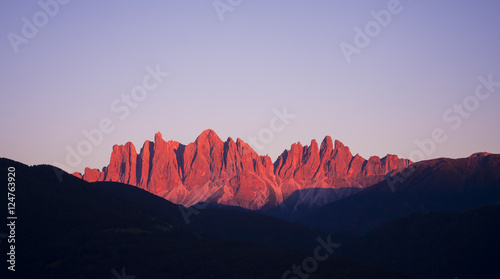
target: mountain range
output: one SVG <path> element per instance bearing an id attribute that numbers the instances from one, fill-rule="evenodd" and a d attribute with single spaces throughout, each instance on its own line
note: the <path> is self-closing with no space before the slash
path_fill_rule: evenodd
<path id="1" fill-rule="evenodd" d="M 325 231 L 352 231 L 359 234 L 363 234 L 378 226 L 408 215 L 419 212 L 425 213 L 432 212 L 463 212 L 487 205 L 500 203 L 500 155 L 484 153 L 476 153 L 467 158 L 455 159 L 442 158 L 417 162 L 399 174 L 400 178 L 389 178 L 347 197 L 320 207 L 306 215 L 298 222 Z"/>
<path id="2" fill-rule="evenodd" d="M 313 255 L 314 248 L 319 246 L 317 239 L 330 240 L 327 234 L 306 227 L 247 211 L 224 209 L 206 209 L 192 216 L 190 224 L 186 223 L 182 213 L 187 209 L 137 187 L 115 182 L 105 182 L 89 183 L 48 165 L 30 166 L 0 157 L 0 173 L 6 178 L 9 169 L 16 169 L 16 212 L 15 243 L 8 243 L 4 237 L 0 238 L 0 250 L 8 252 L 15 245 L 16 272 L 7 271 L 8 261 L 3 260 L 1 278 L 115 278 L 149 278 L 294 278 L 293 274 L 285 277 L 286 272 Z M 353 279 L 372 278 L 411 279 L 412 277 L 375 265 L 340 257 L 333 250 L 307 278 L 330 278 Z M 9 216 L 6 209 L 4 218 Z"/>
<path id="3" fill-rule="evenodd" d="M 394 155 L 388 155 L 382 158 L 373 155 L 367 160 L 357 154 L 353 156 L 348 148 L 338 140 L 332 141 L 331 136 L 326 136 L 319 146 L 315 139 L 309 145 L 303 146 L 300 142 L 292 144 L 291 148 L 284 151 L 273 163 L 269 156 L 259 156 L 255 150 L 239 138 L 235 142 L 232 138 L 222 141 L 214 131 L 209 129 L 201 133 L 194 142 L 184 145 L 175 141 L 165 141 L 159 132 L 155 134 L 154 142 L 145 141 L 139 153 L 131 142 L 113 147 L 109 165 L 101 170 L 86 168 L 83 174 L 73 173 L 88 182 L 107 181 L 124 183 L 136 186 L 175 203 L 190 206 L 200 202 L 241 207 L 247 209 L 268 209 L 283 203 L 286 199 L 299 191 L 318 188 L 329 189 L 352 188 L 359 189 L 367 187 L 383 180 L 385 176 L 399 172 L 409 166 L 412 162 Z M 309 203 L 319 206 L 337 199 L 337 194 L 331 197 L 318 194 L 308 195 Z"/>
<path id="4" fill-rule="evenodd" d="M 240 139 L 222 142 L 213 131 L 207 130 L 194 142 L 187 145 L 172 141 L 166 142 L 157 133 L 154 142 L 146 142 L 138 155 L 131 143 L 114 146 L 110 164 L 101 171 L 87 168 L 84 174 L 68 174 L 50 165 L 29 166 L 0 157 L 0 170 L 6 178 L 8 170 L 16 169 L 16 252 L 21 278 L 35 277 L 48 278 L 108 278 L 123 267 L 139 278 L 320 278 L 415 278 L 424 279 L 461 278 L 498 278 L 500 240 L 496 236 L 500 222 L 500 154 L 478 153 L 459 159 L 441 158 L 413 163 L 390 154 L 383 158 L 372 157 L 367 160 L 352 154 L 343 144 L 326 136 L 320 146 L 313 140 L 308 147 L 296 142 L 273 163 L 268 156 L 260 156 Z M 336 244 L 324 261 L 319 261 L 318 246 L 325 241 Z M 199 195 L 205 189 L 209 194 Z M 183 201 L 176 204 L 168 200 Z"/>

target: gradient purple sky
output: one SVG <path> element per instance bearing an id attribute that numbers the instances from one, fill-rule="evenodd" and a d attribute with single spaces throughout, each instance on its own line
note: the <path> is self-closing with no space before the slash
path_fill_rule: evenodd
<path id="1" fill-rule="evenodd" d="M 338 139 L 365 158 L 389 153 L 407 157 L 418 148 L 414 141 L 430 137 L 434 128 L 442 128 L 448 138 L 425 158 L 447 157 L 457 158 L 481 151 L 500 153 L 500 86 L 454 129 L 443 117 L 443 113 L 473 94 L 479 83 L 478 77 L 492 75 L 493 81 L 500 81 L 500 1 L 400 1 L 401 10 L 359 54 L 353 54 L 351 63 L 347 62 L 339 46 L 343 42 L 354 44 L 355 27 L 364 28 L 373 18 L 369 11 L 387 9 L 388 1 L 351 1 L 245 0 L 220 19 L 211 1 L 71 1 L 60 8 L 27 44 L 20 44 L 16 54 L 7 36 L 12 32 L 22 36 L 23 16 L 32 21 L 33 15 L 42 10 L 37 1 L 0 1 L 0 112 L 0 155 L 29 164 L 59 164 L 66 171 L 82 171 L 86 166 L 100 168 L 108 163 L 113 145 L 132 141 L 139 152 L 144 140 L 152 140 L 158 130 L 166 140 L 173 139 L 185 144 L 193 141 L 204 129 L 211 128 L 224 140 L 229 137 L 247 140 L 269 126 L 275 108 L 284 109 L 297 116 L 258 153 L 262 155 L 269 154 L 273 160 L 294 142 L 309 144 L 311 139 L 322 140 L 326 134 Z M 123 94 L 129 94 L 134 86 L 141 85 L 147 66 L 157 66 L 171 74 L 122 121 L 109 106 Z M 98 128 L 103 117 L 111 119 L 116 128 L 75 167 L 65 165 L 66 145 L 74 149 L 85 138 L 81 131 Z"/>

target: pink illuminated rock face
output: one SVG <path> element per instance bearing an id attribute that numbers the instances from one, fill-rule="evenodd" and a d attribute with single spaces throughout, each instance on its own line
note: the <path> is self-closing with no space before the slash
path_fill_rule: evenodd
<path id="1" fill-rule="evenodd" d="M 154 142 L 146 141 L 138 155 L 133 144 L 129 142 L 124 145 L 114 145 L 109 165 L 102 170 L 86 168 L 84 174 L 75 173 L 74 175 L 90 182 L 101 181 L 113 181 L 134 185 L 179 204 L 190 206 L 196 203 L 207 201 L 224 205 L 238 206 L 249 209 L 258 209 L 278 205 L 294 191 L 311 188 L 367 187 L 382 180 L 386 174 L 401 171 L 412 163 L 408 160 L 399 158 L 395 155 L 388 155 L 383 158 L 373 156 L 366 160 L 358 155 L 353 156 L 348 148 L 339 141 L 334 141 L 327 135 L 319 147 L 314 139 L 309 146 L 303 146 L 299 143 L 293 144 L 290 150 L 285 150 L 274 163 L 269 156 L 260 156 L 246 143 L 239 139 L 228 138 L 224 143 L 213 130 L 205 130 L 194 142 L 183 145 L 175 141 L 165 141 L 159 131 L 155 136 Z"/>

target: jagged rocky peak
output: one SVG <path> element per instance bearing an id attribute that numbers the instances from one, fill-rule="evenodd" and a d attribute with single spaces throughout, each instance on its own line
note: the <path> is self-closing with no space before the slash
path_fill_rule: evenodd
<path id="1" fill-rule="evenodd" d="M 299 142 L 292 144 L 289 150 L 285 150 L 273 163 L 269 156 L 261 156 L 248 144 L 239 138 L 235 141 L 229 137 L 224 143 L 213 130 L 207 129 L 200 134 L 194 142 L 184 145 L 172 140 L 166 142 L 159 131 L 154 135 L 154 142 L 145 141 L 138 154 L 133 144 L 128 142 L 124 145 L 114 145 L 109 165 L 101 170 L 86 168 L 84 174 L 74 174 L 87 181 L 114 181 L 134 185 L 174 202 L 188 206 L 198 202 L 206 201 L 252 209 L 274 206 L 280 203 L 295 191 L 312 188 L 367 187 L 381 180 L 385 174 L 407 167 L 411 162 L 391 154 L 381 159 L 373 155 L 368 161 L 358 155 L 353 157 L 348 147 L 338 140 L 333 141 L 330 136 L 326 136 L 319 146 L 316 140 L 312 139 L 309 145 L 304 146 Z"/>

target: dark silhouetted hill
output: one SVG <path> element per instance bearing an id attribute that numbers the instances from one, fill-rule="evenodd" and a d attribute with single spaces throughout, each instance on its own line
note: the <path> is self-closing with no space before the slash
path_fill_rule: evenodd
<path id="1" fill-rule="evenodd" d="M 315 211 L 302 219 L 301 223 L 320 230 L 330 232 L 351 231 L 362 234 L 376 227 L 401 217 L 418 212 L 446 211 L 457 212 L 462 212 L 482 206 L 494 204 L 500 201 L 500 155 L 480 153 L 461 159 L 437 159 L 416 163 L 395 177 L 392 177 L 349 197 L 328 204 Z"/>
<path id="2" fill-rule="evenodd" d="M 89 183 L 47 165 L 30 167 L 8 159 L 0 159 L 0 174 L 7 178 L 7 167 L 16 167 L 16 175 L 16 273 L 7 273 L 3 278 L 114 278 L 113 269 L 121 276 L 125 266 L 127 275 L 137 278 L 278 278 L 295 264 L 301 264 L 304 259 L 313 255 L 313 250 L 305 251 L 286 249 L 287 239 L 291 242 L 298 241 L 304 236 L 313 236 L 313 230 L 281 221 L 276 221 L 284 228 L 275 228 L 271 218 L 254 214 L 250 215 L 246 212 L 241 215 L 224 212 L 218 217 L 215 211 L 201 212 L 193 224 L 186 225 L 178 206 L 134 186 L 116 183 Z M 333 255 L 326 261 L 320 263 L 317 270 L 308 278 L 409 278 L 386 269 L 354 260 L 343 259 Z M 203 224 L 213 224 L 218 218 L 220 227 L 236 224 L 244 225 L 243 220 L 247 219 L 254 224 L 260 223 L 260 227 L 256 226 L 250 234 L 259 236 L 253 239 L 245 238 L 230 238 L 239 233 L 244 236 L 247 228 L 234 226 L 228 236 L 212 237 L 220 228 L 207 229 Z M 269 235 L 270 239 L 261 239 L 267 232 L 287 232 L 291 235 Z M 283 249 L 262 245 L 274 242 Z M 7 241 L 0 243 L 3 252 L 7 250 Z M 2 274 L 6 272 L 7 262 L 2 262 Z M 298 247 L 293 242 L 288 247 Z"/>

